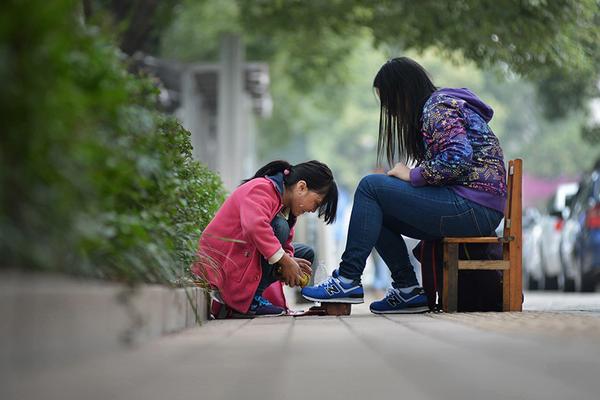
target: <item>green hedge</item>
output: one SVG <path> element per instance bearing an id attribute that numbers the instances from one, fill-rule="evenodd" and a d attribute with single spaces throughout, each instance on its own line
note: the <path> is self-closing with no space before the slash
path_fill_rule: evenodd
<path id="1" fill-rule="evenodd" d="M 38 1 L 32 0 L 10 0 L 0 5 L 0 81 L 4 83 L 0 95 L 0 110 L 2 121 L 0 155 L 0 248 L 3 267 L 55 271 L 127 282 L 172 282 L 187 278 L 199 235 L 224 199 L 225 193 L 218 177 L 192 158 L 189 133 L 173 118 L 158 112 L 156 106 L 157 90 L 151 78 L 134 76 L 127 72 L 125 58 L 99 28 L 81 25 L 78 13 L 79 2 L 68 0 Z"/>

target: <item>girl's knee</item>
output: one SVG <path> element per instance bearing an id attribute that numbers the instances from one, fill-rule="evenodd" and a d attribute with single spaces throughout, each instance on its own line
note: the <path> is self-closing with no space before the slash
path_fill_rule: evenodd
<path id="1" fill-rule="evenodd" d="M 280 216 L 276 216 L 272 221 L 271 224 L 274 234 L 279 241 L 282 245 L 286 241 L 289 236 L 290 230 L 289 225 L 286 219 Z"/>
<path id="2" fill-rule="evenodd" d="M 295 253 L 295 257 L 301 258 L 310 261 L 312 264 L 315 258 L 315 253 L 312 247 L 304 244 L 300 244 L 296 243 L 294 246 Z"/>
<path id="3" fill-rule="evenodd" d="M 308 246 L 307 247 L 306 252 L 304 258 L 312 263 L 314 263 L 313 262 L 315 258 L 315 253 L 312 247 Z"/>

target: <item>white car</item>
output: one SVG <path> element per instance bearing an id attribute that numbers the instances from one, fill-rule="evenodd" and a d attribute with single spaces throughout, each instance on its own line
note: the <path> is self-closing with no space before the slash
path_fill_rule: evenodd
<path id="1" fill-rule="evenodd" d="M 574 270 L 576 239 L 581 228 L 580 224 L 575 220 L 565 215 L 565 222 L 561 233 L 560 252 L 562 267 L 562 271 L 558 278 L 558 288 L 565 292 L 573 292 L 575 289 L 575 284 L 574 279 L 569 272 Z"/>
<path id="2" fill-rule="evenodd" d="M 562 267 L 560 255 L 560 247 L 561 233 L 564 223 L 564 214 L 568 199 L 577 193 L 578 187 L 578 183 L 566 183 L 558 186 L 556 191 L 547 204 L 547 213 L 543 215 L 540 220 L 541 233 L 540 236 L 540 246 L 541 268 L 543 272 L 543 278 L 540 282 L 540 289 L 550 290 L 554 290 L 558 289 L 558 279 L 562 272 Z"/>
<path id="3" fill-rule="evenodd" d="M 540 284 L 544 278 L 544 274 L 542 269 L 540 249 L 540 242 L 542 234 L 542 228 L 540 224 L 541 218 L 540 212 L 536 208 L 530 207 L 524 210 L 522 227 L 523 231 L 522 255 L 523 261 L 522 265 L 523 269 L 523 287 L 527 290 L 535 290 L 539 288 Z"/>
<path id="4" fill-rule="evenodd" d="M 538 289 L 544 276 L 541 264 L 540 245 L 541 234 L 542 232 L 540 224 L 541 216 L 540 212 L 535 207 L 528 207 L 523 210 L 522 223 L 522 233 L 523 237 L 522 248 L 522 262 L 523 288 L 526 290 L 534 290 Z M 504 222 L 503 218 L 496 230 L 496 235 L 499 237 L 503 236 Z"/>

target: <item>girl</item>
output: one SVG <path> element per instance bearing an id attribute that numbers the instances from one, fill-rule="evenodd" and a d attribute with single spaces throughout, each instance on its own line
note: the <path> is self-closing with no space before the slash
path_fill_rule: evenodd
<path id="1" fill-rule="evenodd" d="M 398 154 L 407 162 L 415 162 L 418 166 L 412 169 L 402 162 L 397 163 L 387 174 L 373 174 L 362 179 L 355 194 L 345 251 L 338 269 L 323 283 L 314 287 L 305 287 L 302 292 L 304 297 L 312 301 L 363 303 L 363 291 L 360 279 L 369 253 L 375 247 L 391 271 L 393 282 L 384 299 L 371 303 L 370 308 L 373 313 L 410 313 L 428 311 L 427 298 L 419 285 L 402 235 L 424 240 L 433 240 L 448 236 L 483 236 L 492 234 L 502 218 L 506 199 L 506 173 L 500 144 L 488 125 L 494 111 L 468 89 L 439 89 L 435 87 L 422 67 L 410 58 L 403 57 L 390 60 L 379 69 L 373 84 L 381 103 L 378 148 L 378 161 L 384 152 L 391 166 Z"/>
<path id="2" fill-rule="evenodd" d="M 274 305 L 262 295 L 265 289 L 279 279 L 290 286 L 300 286 L 304 274 L 310 276 L 314 253 L 310 247 L 292 243 L 296 218 L 307 212 L 316 212 L 329 224 L 335 220 L 336 214 L 338 190 L 331 171 L 325 164 L 315 161 L 305 162 L 294 166 L 285 161 L 273 161 L 258 170 L 254 176 L 248 179 L 229 196 L 202 234 L 199 243 L 199 261 L 191 268 L 195 274 L 205 279 L 218 290 L 221 302 L 237 313 L 246 316 L 280 315 L 285 313 L 285 304 Z"/>

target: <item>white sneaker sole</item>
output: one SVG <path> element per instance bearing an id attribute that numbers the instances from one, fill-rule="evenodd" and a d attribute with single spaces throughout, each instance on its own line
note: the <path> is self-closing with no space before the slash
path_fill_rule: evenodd
<path id="1" fill-rule="evenodd" d="M 247 314 L 233 313 L 230 319 L 247 319 L 264 318 L 268 318 L 284 316 L 287 314 L 286 311 L 282 311 L 281 313 L 277 314 L 265 314 L 261 315 L 251 314 Z"/>
<path id="2" fill-rule="evenodd" d="M 378 311 L 370 309 L 371 312 L 375 314 L 413 314 L 424 313 L 430 311 L 430 310 L 428 306 L 424 306 L 420 307 L 408 308 L 400 310 Z"/>
<path id="3" fill-rule="evenodd" d="M 265 318 L 278 317 L 286 315 L 286 311 L 283 311 L 279 314 L 274 314 L 258 315 L 253 316 L 256 318 Z"/>
<path id="4" fill-rule="evenodd" d="M 360 304 L 364 303 L 364 298 L 346 298 L 326 299 L 328 300 L 314 298 L 304 295 L 303 296 L 304 298 L 308 300 L 317 302 L 326 303 L 337 303 L 356 304 Z"/>

